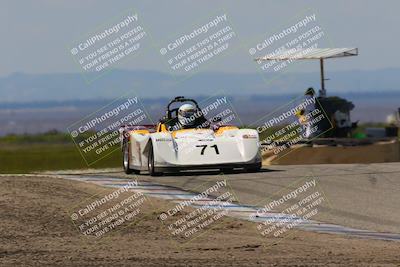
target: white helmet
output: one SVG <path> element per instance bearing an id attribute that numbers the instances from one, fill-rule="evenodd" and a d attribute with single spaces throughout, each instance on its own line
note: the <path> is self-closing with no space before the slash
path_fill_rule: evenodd
<path id="1" fill-rule="evenodd" d="M 195 124 L 195 118 L 196 108 L 191 104 L 183 104 L 178 110 L 178 117 L 179 123 L 183 126 L 191 126 Z"/>

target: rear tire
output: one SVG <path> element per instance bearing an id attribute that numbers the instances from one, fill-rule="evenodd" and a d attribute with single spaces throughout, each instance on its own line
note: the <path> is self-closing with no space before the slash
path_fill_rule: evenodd
<path id="1" fill-rule="evenodd" d="M 154 152 L 152 143 L 150 140 L 150 144 L 148 154 L 148 171 L 150 176 L 159 176 L 163 174 L 161 172 L 157 172 L 155 171 L 154 160 Z"/>
<path id="2" fill-rule="evenodd" d="M 130 164 L 129 162 L 130 156 L 129 141 L 125 140 L 124 139 L 123 146 L 123 167 L 124 171 L 126 174 L 130 174 L 134 172 L 134 170 L 130 168 Z"/>

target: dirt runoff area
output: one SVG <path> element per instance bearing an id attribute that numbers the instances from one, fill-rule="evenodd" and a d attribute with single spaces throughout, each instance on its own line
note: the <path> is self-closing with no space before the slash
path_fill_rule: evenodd
<path id="1" fill-rule="evenodd" d="M 254 223 L 236 220 L 225 217 L 214 227 L 201 236 L 182 245 L 171 238 L 171 234 L 161 222 L 158 211 L 164 211 L 174 205 L 170 202 L 151 198 L 151 205 L 146 201 L 141 207 L 142 216 L 140 221 L 116 228 L 100 237 L 86 236 L 82 234 L 71 219 L 70 208 L 76 204 L 95 195 L 104 195 L 115 190 L 87 183 L 54 178 L 36 177 L 0 177 L 0 266 L 400 266 L 400 243 L 396 242 L 360 239 L 336 235 L 322 234 L 291 230 L 292 234 L 286 238 L 269 238 L 267 247 L 265 238 L 256 231 Z"/>

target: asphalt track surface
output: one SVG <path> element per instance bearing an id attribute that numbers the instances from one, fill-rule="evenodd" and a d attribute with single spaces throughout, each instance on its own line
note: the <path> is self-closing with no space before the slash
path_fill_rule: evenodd
<path id="1" fill-rule="evenodd" d="M 136 179 L 140 182 L 149 182 L 153 184 L 162 185 L 193 192 L 201 192 L 206 186 L 225 179 L 236 196 L 240 204 L 260 207 L 297 187 L 305 179 L 315 179 L 319 189 L 323 193 L 327 200 L 320 204 L 319 211 L 312 219 L 320 222 L 344 226 L 357 229 L 396 234 L 400 234 L 400 163 L 382 163 L 378 164 L 347 164 L 315 165 L 265 166 L 259 173 L 246 173 L 239 171 L 228 174 L 222 174 L 218 171 L 192 171 L 167 174 L 157 177 L 151 177 L 145 174 L 141 175 L 125 175 L 119 169 L 91 171 L 84 173 L 74 172 L 70 173 L 58 172 L 58 174 L 79 174 L 83 176 L 112 178 Z"/>
<path id="2" fill-rule="evenodd" d="M 237 196 L 239 203 L 259 206 L 269 202 L 272 196 L 280 196 L 282 192 L 288 192 L 289 188 L 295 188 L 294 184 L 301 182 L 304 177 L 314 177 L 328 200 L 321 204 L 321 211 L 314 217 L 320 221 L 342 225 L 356 228 L 383 232 L 400 233 L 400 163 L 382 163 L 380 164 L 351 164 L 315 165 L 265 166 L 260 173 L 236 173 L 224 175 Z M 216 181 L 221 179 L 219 172 L 205 174 L 193 173 L 155 177 L 139 176 L 139 179 L 145 179 L 158 183 L 177 187 L 188 190 L 192 190 L 209 181 Z"/>

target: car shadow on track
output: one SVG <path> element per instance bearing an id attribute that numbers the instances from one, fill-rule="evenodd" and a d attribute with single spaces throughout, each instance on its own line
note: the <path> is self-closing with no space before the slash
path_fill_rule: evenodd
<path id="1" fill-rule="evenodd" d="M 282 171 L 284 170 L 278 170 L 266 169 L 264 168 L 256 172 L 248 172 L 244 170 L 234 170 L 227 172 L 222 172 L 219 170 L 202 170 L 190 171 L 170 172 L 163 173 L 163 175 L 159 177 L 172 176 L 193 176 L 210 175 L 229 174 L 229 175 L 250 174 L 262 173 Z"/>

